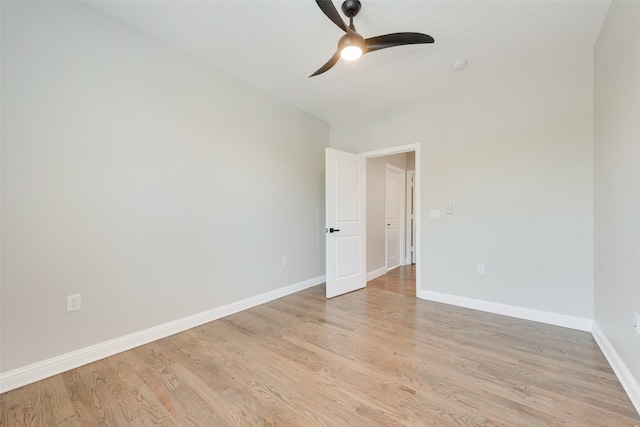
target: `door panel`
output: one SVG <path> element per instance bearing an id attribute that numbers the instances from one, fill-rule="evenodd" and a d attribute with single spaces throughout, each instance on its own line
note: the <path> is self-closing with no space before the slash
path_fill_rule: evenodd
<path id="1" fill-rule="evenodd" d="M 365 158 L 354 154 L 326 148 L 326 297 L 330 298 L 365 287 L 366 283 L 366 220 L 365 216 L 366 200 L 366 163 Z"/>
<path id="2" fill-rule="evenodd" d="M 387 262 L 388 268 L 396 267 L 399 263 L 398 259 L 399 255 L 399 231 L 396 225 L 396 228 L 389 227 L 387 230 L 387 256 L 388 260 Z"/>
<path id="3" fill-rule="evenodd" d="M 360 236 L 354 235 L 356 236 L 336 236 L 336 279 L 343 279 L 360 273 L 360 267 L 359 250 L 361 243 Z"/>
<path id="4" fill-rule="evenodd" d="M 386 170 L 386 238 L 387 270 L 402 264 L 404 244 L 403 238 L 404 218 L 404 183 L 405 171 L 391 165 L 387 165 Z"/>
<path id="5" fill-rule="evenodd" d="M 354 160 L 347 160 L 340 158 L 335 159 L 336 183 L 336 209 L 335 213 L 337 222 L 356 222 L 360 220 L 361 213 L 359 207 L 359 194 L 358 196 L 360 177 L 360 172 L 359 163 Z"/>

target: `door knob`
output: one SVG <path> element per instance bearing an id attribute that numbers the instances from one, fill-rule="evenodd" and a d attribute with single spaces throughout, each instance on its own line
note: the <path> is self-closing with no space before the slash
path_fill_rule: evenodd
<path id="1" fill-rule="evenodd" d="M 329 228 L 328 231 L 330 233 L 338 232 L 341 230 L 339 229 Z"/>

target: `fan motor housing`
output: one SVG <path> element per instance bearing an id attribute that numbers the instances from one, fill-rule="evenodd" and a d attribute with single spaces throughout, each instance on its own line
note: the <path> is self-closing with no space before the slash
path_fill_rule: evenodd
<path id="1" fill-rule="evenodd" d="M 357 15 L 361 8 L 361 4 L 359 0 L 348 0 L 344 1 L 341 8 L 343 12 L 347 17 L 351 18 Z"/>
<path id="2" fill-rule="evenodd" d="M 364 51 L 365 43 L 365 39 L 359 34 L 354 32 L 352 33 L 343 35 L 339 40 L 338 45 L 338 50 L 340 51 L 346 47 L 351 46 L 356 46 L 360 47 L 360 49 Z"/>

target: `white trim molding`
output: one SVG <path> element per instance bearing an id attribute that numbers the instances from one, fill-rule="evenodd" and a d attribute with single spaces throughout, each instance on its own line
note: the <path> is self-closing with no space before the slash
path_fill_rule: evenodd
<path id="1" fill-rule="evenodd" d="M 430 291 L 419 290 L 418 297 L 423 299 L 468 308 L 492 313 L 559 326 L 588 332 L 592 332 L 593 321 L 589 319 L 521 307 L 453 295 Z"/>
<path id="2" fill-rule="evenodd" d="M 169 336 L 262 304 L 300 291 L 326 282 L 325 276 L 318 277 L 284 287 L 252 297 L 209 310 L 107 341 L 6 372 L 0 373 L 0 394 L 69 370 Z"/>
<path id="3" fill-rule="evenodd" d="M 606 336 L 594 321 L 592 333 L 595 340 L 620 382 L 638 413 L 640 413 L 640 385 L 636 379 L 635 379 Z"/>
<path id="4" fill-rule="evenodd" d="M 367 282 L 375 279 L 387 273 L 388 269 L 387 271 L 386 265 L 382 267 L 367 273 Z"/>

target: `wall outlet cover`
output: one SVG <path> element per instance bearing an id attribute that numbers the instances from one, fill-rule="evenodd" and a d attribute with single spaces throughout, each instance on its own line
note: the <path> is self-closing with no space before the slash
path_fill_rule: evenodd
<path id="1" fill-rule="evenodd" d="M 81 294 L 76 294 L 72 295 L 68 295 L 67 298 L 67 312 L 71 312 L 80 310 L 81 308 Z"/>

